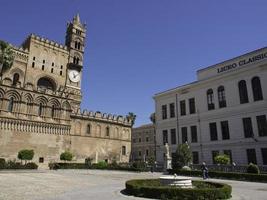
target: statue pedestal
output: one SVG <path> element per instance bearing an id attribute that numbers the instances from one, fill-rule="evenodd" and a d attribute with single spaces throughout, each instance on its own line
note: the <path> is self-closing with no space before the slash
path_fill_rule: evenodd
<path id="1" fill-rule="evenodd" d="M 165 171 L 169 169 L 172 169 L 172 160 L 169 156 L 169 158 L 166 158 L 165 162 L 165 166 L 163 167 L 165 167 Z"/>

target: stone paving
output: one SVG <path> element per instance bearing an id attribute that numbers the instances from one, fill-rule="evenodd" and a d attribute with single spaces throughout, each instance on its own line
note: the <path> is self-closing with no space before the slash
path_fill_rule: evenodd
<path id="1" fill-rule="evenodd" d="M 60 170 L 56 171 L 42 170 L 36 171 L 0 171 L 0 200 L 86 200 L 90 199 L 101 200 L 122 200 L 137 199 L 141 200 L 145 198 L 139 198 L 123 195 L 121 192 L 124 188 L 126 180 L 137 178 L 157 178 L 163 174 L 157 173 L 152 173 L 148 172 L 144 173 L 137 173 L 118 171 L 94 170 Z M 261 183 L 246 182 L 211 179 L 211 181 L 227 183 L 233 187 L 233 200 L 267 200 L 267 184 Z"/>

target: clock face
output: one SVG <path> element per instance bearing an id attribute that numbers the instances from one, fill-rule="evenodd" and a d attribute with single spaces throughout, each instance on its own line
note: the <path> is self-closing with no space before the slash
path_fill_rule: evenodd
<path id="1" fill-rule="evenodd" d="M 69 73 L 69 78 L 72 82 L 76 82 L 75 83 L 80 81 L 80 73 L 78 71 L 74 70 L 70 70 Z"/>

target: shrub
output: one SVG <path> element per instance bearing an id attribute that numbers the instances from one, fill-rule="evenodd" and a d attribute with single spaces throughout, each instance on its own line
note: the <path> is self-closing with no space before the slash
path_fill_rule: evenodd
<path id="1" fill-rule="evenodd" d="M 18 157 L 17 155 L 18 159 L 23 160 L 25 160 L 25 165 L 27 161 L 28 160 L 32 160 L 32 159 L 34 156 L 34 151 L 32 150 L 24 149 L 18 152 Z"/>
<path id="2" fill-rule="evenodd" d="M 93 168 L 96 169 L 107 169 L 108 165 L 108 163 L 104 161 L 100 161 L 97 163 L 93 164 Z"/>
<path id="3" fill-rule="evenodd" d="M 26 164 L 25 167 L 27 169 L 37 169 L 38 167 L 38 165 L 37 164 L 33 162 L 30 162 Z"/>
<path id="4" fill-rule="evenodd" d="M 216 163 L 218 164 L 225 165 L 230 164 L 230 157 L 228 155 L 224 154 L 220 155 L 218 155 L 214 158 Z"/>
<path id="5" fill-rule="evenodd" d="M 0 158 L 0 169 L 4 169 L 6 167 L 6 163 L 4 158 Z"/>
<path id="6" fill-rule="evenodd" d="M 154 198 L 158 199 L 159 197 L 162 199 L 170 199 L 181 200 L 185 199 L 190 200 L 202 200 L 227 199 L 231 197 L 232 190 L 230 185 L 224 184 L 214 183 L 210 182 L 196 181 L 192 181 L 194 188 L 187 189 L 169 186 L 164 186 L 160 185 L 159 179 L 142 179 L 140 180 L 130 180 L 126 182 L 126 192 L 129 194 L 140 197 Z"/>
<path id="7" fill-rule="evenodd" d="M 8 160 L 6 164 L 6 169 L 21 169 L 23 165 L 22 164 L 17 162 L 14 160 Z"/>
<path id="8" fill-rule="evenodd" d="M 256 165 L 252 163 L 250 163 L 247 168 L 247 173 L 258 174 L 260 173 L 260 171 L 257 165 Z"/>
<path id="9" fill-rule="evenodd" d="M 132 163 L 132 167 L 136 169 L 138 169 L 142 171 L 146 171 L 146 163 L 142 161 L 136 161 Z"/>
<path id="10" fill-rule="evenodd" d="M 187 166 L 190 162 L 191 164 L 192 158 L 192 154 L 189 146 L 186 142 L 185 144 L 182 144 L 178 145 L 178 147 L 173 158 L 172 163 L 172 168 L 175 169 L 180 169 L 184 166 Z"/>
<path id="11" fill-rule="evenodd" d="M 85 158 L 85 165 L 89 167 L 87 168 L 91 167 L 92 163 L 92 161 L 93 159 L 89 157 Z"/>
<path id="12" fill-rule="evenodd" d="M 61 153 L 60 158 L 60 160 L 69 161 L 71 161 L 73 157 L 72 153 L 68 151 L 64 151 L 66 152 Z"/>
<path id="13" fill-rule="evenodd" d="M 59 164 L 54 162 L 50 162 L 48 165 L 50 170 L 55 170 L 60 169 L 60 165 Z"/>

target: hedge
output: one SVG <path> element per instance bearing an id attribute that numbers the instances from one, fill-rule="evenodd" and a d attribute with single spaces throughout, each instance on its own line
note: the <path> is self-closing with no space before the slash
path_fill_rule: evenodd
<path id="1" fill-rule="evenodd" d="M 95 163 L 91 165 L 88 165 L 84 163 L 49 163 L 49 168 L 52 169 L 88 169 L 93 169 L 110 170 L 114 170 L 131 171 L 140 172 L 144 170 L 138 168 L 126 166 L 120 166 L 119 164 L 113 165 L 115 164 L 110 164 L 104 165 L 101 163 Z"/>
<path id="2" fill-rule="evenodd" d="M 22 164 L 21 162 L 11 161 L 7 161 L 6 163 L 5 159 L 1 158 L 0 159 L 0 169 L 37 169 L 38 167 L 38 165 L 36 163 L 30 162 L 26 164 Z"/>
<path id="3" fill-rule="evenodd" d="M 187 200 L 202 200 L 227 199 L 231 198 L 231 194 L 232 190 L 231 186 L 225 184 L 208 182 L 200 181 L 192 181 L 194 188 L 182 188 L 170 186 L 164 186 L 160 185 L 159 179 L 140 179 L 138 180 L 130 180 L 126 182 L 126 193 L 132 195 L 140 197 L 152 198 L 157 199 L 182 200 L 186 199 Z"/>
<path id="4" fill-rule="evenodd" d="M 220 178 L 234 180 L 244 181 L 259 182 L 267 182 L 267 175 L 265 174 L 252 174 L 246 173 L 228 172 L 211 171 L 210 170 L 208 174 L 210 178 Z M 176 173 L 177 175 L 192 176 L 197 176 L 201 177 L 202 175 L 202 171 L 198 170 L 187 171 L 183 170 L 169 170 L 169 173 L 172 174 Z"/>

